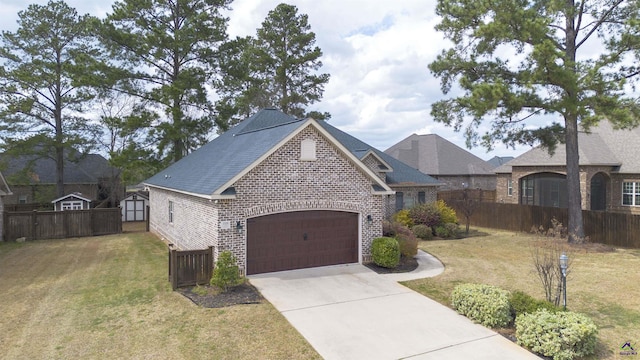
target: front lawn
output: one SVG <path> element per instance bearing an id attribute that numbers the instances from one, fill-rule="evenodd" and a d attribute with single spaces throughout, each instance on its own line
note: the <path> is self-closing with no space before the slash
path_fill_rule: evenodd
<path id="1" fill-rule="evenodd" d="M 599 328 L 598 345 L 594 359 L 619 359 L 620 346 L 629 340 L 634 348 L 640 348 L 640 249 L 611 249 L 601 246 L 580 246 L 569 250 L 572 260 L 571 271 L 567 279 L 567 301 L 569 310 L 583 313 L 592 318 Z M 537 298 L 544 299 L 544 290 L 533 267 L 532 248 L 540 245 L 540 238 L 532 235 L 497 230 L 481 229 L 489 235 L 457 240 L 420 241 L 419 247 L 440 259 L 445 264 L 445 272 L 437 277 L 412 281 L 404 283 L 409 287 L 450 307 L 450 293 L 457 284 L 470 282 L 494 285 L 509 290 L 521 290 Z"/>
<path id="2" fill-rule="evenodd" d="M 0 243 L 0 330 L 0 354 L 3 359 L 43 359 L 47 358 L 92 359 L 157 359 L 316 359 L 320 356 L 269 302 L 214 309 L 200 308 L 177 292 L 172 292 L 167 277 L 167 247 L 153 235 L 141 232 L 97 237 L 28 242 L 23 244 Z"/>

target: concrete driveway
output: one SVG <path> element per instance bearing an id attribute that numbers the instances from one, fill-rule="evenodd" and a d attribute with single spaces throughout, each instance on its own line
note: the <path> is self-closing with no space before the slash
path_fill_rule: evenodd
<path id="1" fill-rule="evenodd" d="M 494 332 L 472 322 L 448 308 L 397 283 L 393 276 L 380 275 L 361 265 L 354 264 L 280 272 L 250 276 L 250 282 L 270 301 L 325 359 L 539 359 L 537 357 Z"/>

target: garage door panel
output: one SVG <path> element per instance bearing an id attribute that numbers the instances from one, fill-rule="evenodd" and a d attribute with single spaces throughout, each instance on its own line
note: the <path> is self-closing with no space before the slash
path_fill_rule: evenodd
<path id="1" fill-rule="evenodd" d="M 247 274 L 252 274 L 293 269 L 357 262 L 358 246 L 358 214 L 353 213 L 330 211 L 304 211 L 271 215 L 255 218 L 248 220 L 247 240 Z"/>

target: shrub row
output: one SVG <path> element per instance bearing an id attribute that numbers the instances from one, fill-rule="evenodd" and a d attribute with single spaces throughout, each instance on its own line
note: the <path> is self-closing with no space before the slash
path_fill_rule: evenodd
<path id="1" fill-rule="evenodd" d="M 589 355 L 594 353 L 596 344 L 597 328 L 591 319 L 581 314 L 559 311 L 555 306 L 548 302 L 535 299 L 525 293 L 519 292 L 510 293 L 497 287 L 479 284 L 463 284 L 455 287 L 451 295 L 453 307 L 460 313 L 483 325 L 491 327 L 504 327 L 510 324 L 515 316 L 516 337 L 518 344 L 528 348 L 532 351 L 555 360 L 566 360 Z"/>
<path id="2" fill-rule="evenodd" d="M 470 319 L 488 327 L 506 327 L 512 320 L 511 308 L 509 302 L 509 292 L 493 286 L 480 284 L 463 284 L 455 287 L 451 296 L 453 308 L 461 314 L 466 316 Z"/>

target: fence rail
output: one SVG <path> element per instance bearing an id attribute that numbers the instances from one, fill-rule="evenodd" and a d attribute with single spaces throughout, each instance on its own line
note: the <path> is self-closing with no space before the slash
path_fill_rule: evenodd
<path id="1" fill-rule="evenodd" d="M 470 199 L 477 200 L 483 202 L 495 202 L 496 196 L 496 190 L 467 189 L 468 195 Z M 451 201 L 454 201 L 462 199 L 465 190 L 450 190 L 446 191 L 438 191 L 437 196 L 437 200 L 443 200 L 448 203 Z"/>
<path id="2" fill-rule="evenodd" d="M 35 211 L 13 212 L 3 212 L 3 240 L 8 241 L 15 241 L 20 238 L 31 240 L 56 239 L 74 237 L 93 236 L 113 234 L 122 232 L 121 212 L 119 208 L 109 208 L 105 209 L 76 210 L 66 211 Z"/>
<path id="3" fill-rule="evenodd" d="M 191 250 L 183 251 L 172 249 L 170 244 L 168 254 L 169 270 L 168 277 L 174 291 L 179 287 L 208 284 L 212 276 L 213 264 L 213 247 L 202 250 Z"/>
<path id="4" fill-rule="evenodd" d="M 476 226 L 524 232 L 530 232 L 534 227 L 547 229 L 551 227 L 551 219 L 555 218 L 566 227 L 568 223 L 568 210 L 559 208 L 483 202 L 475 203 L 475 207 L 469 223 Z M 582 210 L 585 233 L 589 238 L 591 242 L 595 242 L 615 246 L 631 248 L 640 248 L 640 215 L 624 214 L 607 212 Z M 458 215 L 462 213 L 462 202 L 458 200 L 452 200 L 446 203 L 457 211 Z M 460 222 L 465 222 L 461 217 Z"/>

